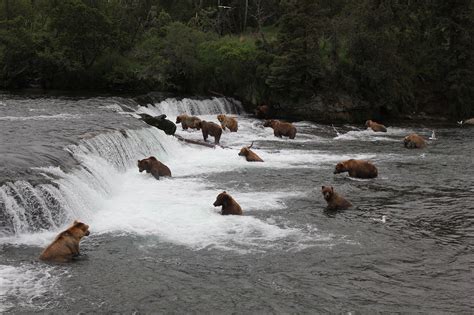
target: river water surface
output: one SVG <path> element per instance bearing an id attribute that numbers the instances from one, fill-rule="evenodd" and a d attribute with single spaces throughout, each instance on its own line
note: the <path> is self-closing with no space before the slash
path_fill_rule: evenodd
<path id="1" fill-rule="evenodd" d="M 359 126 L 330 126 L 304 122 L 294 123 L 299 131 L 295 140 L 278 139 L 262 122 L 246 114 L 239 103 L 230 99 L 166 99 L 142 107 L 130 99 L 114 97 L 80 98 L 0 95 L 0 312 L 93 313 L 340 313 L 394 312 L 472 313 L 474 305 L 473 261 L 474 214 L 473 129 L 445 126 L 414 125 L 390 126 L 386 134 L 374 133 Z M 220 142 L 226 147 L 213 149 L 183 143 L 139 121 L 135 113 L 166 114 L 172 121 L 180 113 L 199 115 L 202 119 L 217 122 L 216 114 L 225 113 L 239 117 L 239 133 L 224 132 Z M 91 234 L 81 242 L 82 258 L 71 264 L 45 264 L 37 260 L 39 253 L 75 218 L 90 225 Z M 372 180 L 356 180 L 333 174 L 335 163 L 350 158 L 369 159 L 378 166 L 379 178 Z M 170 167 L 174 178 L 158 180 L 137 170 L 136 161 L 152 154 Z M 331 185 L 355 205 L 353 209 L 336 213 L 324 211 L 325 202 L 320 191 L 322 185 Z M 212 203 L 224 189 L 243 207 L 244 216 L 221 216 Z M 436 140 L 430 140 L 425 150 L 405 150 L 401 141 L 408 133 L 416 132 L 428 138 L 436 130 Z M 240 148 L 253 142 L 255 151 L 264 159 L 265 163 L 249 163 L 237 155 Z M 201 139 L 201 132 L 180 130 L 176 132 L 186 138 Z"/>

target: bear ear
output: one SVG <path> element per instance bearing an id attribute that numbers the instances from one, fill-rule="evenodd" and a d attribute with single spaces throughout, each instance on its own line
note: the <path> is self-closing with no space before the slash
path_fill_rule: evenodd
<path id="1" fill-rule="evenodd" d="M 75 219 L 73 223 L 74 225 L 79 223 L 80 222 L 76 219 L 76 221 Z"/>
<path id="2" fill-rule="evenodd" d="M 228 192 L 224 191 L 222 192 L 226 194 Z"/>

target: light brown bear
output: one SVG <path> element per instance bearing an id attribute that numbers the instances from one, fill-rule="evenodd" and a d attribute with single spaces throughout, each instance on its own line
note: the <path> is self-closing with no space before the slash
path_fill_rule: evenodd
<path id="1" fill-rule="evenodd" d="M 46 249 L 45 248 L 38 259 L 45 261 L 64 262 L 69 262 L 75 257 L 79 256 L 79 244 L 82 238 L 90 234 L 89 230 L 89 226 L 79 221 L 75 220 L 71 227 L 60 233 L 50 245 Z"/>
<path id="2" fill-rule="evenodd" d="M 387 132 L 387 130 L 385 126 L 376 122 L 375 122 L 371 120 L 367 120 L 365 125 L 366 125 L 367 128 L 371 128 L 374 132 Z"/>
<path id="3" fill-rule="evenodd" d="M 242 210 L 240 206 L 229 194 L 224 191 L 218 195 L 215 202 L 213 203 L 214 207 L 222 206 L 221 214 L 224 215 L 242 215 Z"/>
<path id="4" fill-rule="evenodd" d="M 249 149 L 253 146 L 253 141 L 251 145 L 247 147 L 243 147 L 240 151 L 238 155 L 241 156 L 245 156 L 245 157 L 248 162 L 265 162 L 253 151 Z"/>
<path id="5" fill-rule="evenodd" d="M 255 115 L 260 119 L 266 119 L 270 117 L 270 107 L 267 105 L 259 105 L 261 106 L 257 106 L 257 107 L 255 110 Z"/>
<path id="6" fill-rule="evenodd" d="M 263 125 L 265 127 L 271 127 L 274 131 L 274 136 L 282 138 L 282 136 L 289 137 L 290 139 L 294 139 L 296 135 L 297 131 L 293 124 L 276 120 L 266 120 Z"/>
<path id="7" fill-rule="evenodd" d="M 164 164 L 159 161 L 153 156 L 150 157 L 145 159 L 140 160 L 139 159 L 137 164 L 140 173 L 144 171 L 146 171 L 146 173 L 151 173 L 158 180 L 160 176 L 171 177 L 171 172 L 169 168 Z"/>
<path id="8" fill-rule="evenodd" d="M 193 116 L 189 116 L 185 114 L 184 114 L 177 116 L 176 123 L 181 123 L 182 128 L 183 130 L 187 130 L 188 128 L 195 129 L 199 130 L 198 124 L 201 120 L 197 117 Z"/>
<path id="9" fill-rule="evenodd" d="M 227 116 L 223 114 L 217 115 L 217 117 L 218 120 L 221 124 L 222 129 L 224 130 L 227 128 L 232 132 L 237 132 L 238 130 L 238 123 L 236 119 L 232 117 Z"/>
<path id="10" fill-rule="evenodd" d="M 201 129 L 204 141 L 207 141 L 207 139 L 209 135 L 214 137 L 215 139 L 215 144 L 219 144 L 222 133 L 222 128 L 217 124 L 212 122 L 208 122 L 203 120 L 198 123 L 197 126 Z"/>
<path id="11" fill-rule="evenodd" d="M 416 148 L 423 148 L 426 146 L 426 142 L 424 138 L 416 134 L 410 134 L 404 138 L 404 144 L 405 148 L 413 149 Z"/>
<path id="12" fill-rule="evenodd" d="M 370 178 L 374 178 L 378 176 L 378 171 L 376 167 L 371 163 L 367 161 L 361 160 L 349 159 L 351 160 L 344 161 L 337 164 L 335 168 L 334 174 L 340 174 L 338 173 L 348 172 L 350 177 L 366 179 Z"/>
<path id="13" fill-rule="evenodd" d="M 335 192 L 333 187 L 331 186 L 322 186 L 322 193 L 328 205 L 327 208 L 329 210 L 345 210 L 353 206 L 352 205 L 352 204 L 337 193 Z"/>

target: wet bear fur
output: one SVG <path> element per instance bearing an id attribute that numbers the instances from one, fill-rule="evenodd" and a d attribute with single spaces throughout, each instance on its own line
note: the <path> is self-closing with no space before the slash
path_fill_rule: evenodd
<path id="1" fill-rule="evenodd" d="M 238 130 L 238 123 L 236 119 L 232 117 L 227 116 L 222 114 L 218 115 L 217 114 L 217 118 L 220 123 L 223 130 L 228 129 L 232 132 L 237 132 Z"/>
<path id="2" fill-rule="evenodd" d="M 348 172 L 350 177 L 366 179 L 378 177 L 378 171 L 376 167 L 371 163 L 367 161 L 361 160 L 349 159 L 351 160 L 344 161 L 337 164 L 335 168 L 334 174 L 340 174 L 338 173 Z"/>
<path id="3" fill-rule="evenodd" d="M 204 121 L 200 121 L 197 125 L 201 129 L 204 141 L 207 141 L 209 135 L 215 138 L 215 144 L 219 144 L 222 133 L 222 129 L 218 124 L 211 122 Z"/>
<path id="4" fill-rule="evenodd" d="M 221 214 L 224 215 L 242 215 L 242 210 L 240 206 L 229 194 L 224 191 L 218 195 L 215 202 L 213 203 L 214 207 L 222 206 Z"/>
<path id="5" fill-rule="evenodd" d="M 80 255 L 79 244 L 82 238 L 90 234 L 89 230 L 89 226 L 79 221 L 75 220 L 72 225 L 67 229 L 59 234 L 55 239 L 49 246 L 44 249 L 39 258 L 39 259 L 44 261 L 61 262 L 68 262 L 72 260 L 76 257 Z"/>
<path id="6" fill-rule="evenodd" d="M 335 192 L 333 187 L 331 186 L 322 186 L 322 193 L 327 203 L 327 210 L 345 210 L 353 206 L 352 205 L 352 204 L 337 193 Z"/>
<path id="7" fill-rule="evenodd" d="M 164 164 L 159 161 L 153 156 L 150 157 L 145 159 L 140 160 L 139 159 L 137 164 L 140 173 L 144 171 L 146 171 L 146 173 L 151 173 L 158 180 L 160 176 L 171 177 L 171 172 L 169 168 Z"/>
<path id="8" fill-rule="evenodd" d="M 276 120 L 266 120 L 263 125 L 265 127 L 271 127 L 274 131 L 274 136 L 282 138 L 282 136 L 289 137 L 290 139 L 294 139 L 296 135 L 297 131 L 293 124 Z"/>
<path id="9" fill-rule="evenodd" d="M 197 117 L 193 116 L 189 116 L 185 114 L 184 114 L 177 116 L 176 123 L 181 123 L 182 128 L 183 130 L 187 130 L 188 128 L 195 129 L 199 130 L 199 123 L 201 120 Z"/>

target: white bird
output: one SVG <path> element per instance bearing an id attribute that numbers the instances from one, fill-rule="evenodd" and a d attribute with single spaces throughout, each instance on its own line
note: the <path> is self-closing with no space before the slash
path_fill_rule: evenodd
<path id="1" fill-rule="evenodd" d="M 386 223 L 386 217 L 387 219 L 386 215 L 382 215 L 381 219 L 373 218 L 373 221 L 384 223 Z"/>
<path id="2" fill-rule="evenodd" d="M 431 137 L 428 139 L 433 140 L 437 140 L 435 133 L 435 132 L 433 129 Z"/>
<path id="3" fill-rule="evenodd" d="M 463 123 L 462 119 L 461 121 L 457 121 L 458 124 L 460 125 L 464 124 Z"/>

